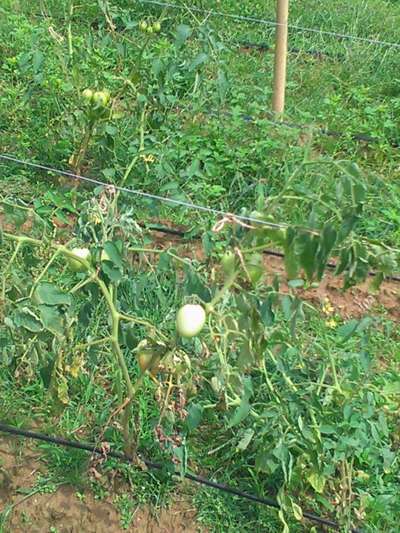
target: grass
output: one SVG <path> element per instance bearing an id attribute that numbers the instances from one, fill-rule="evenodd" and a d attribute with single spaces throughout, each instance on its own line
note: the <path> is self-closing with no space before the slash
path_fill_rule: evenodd
<path id="1" fill-rule="evenodd" d="M 125 1 L 91 2 L 76 6 L 71 19 L 67 3 L 50 0 L 34 7 L 25 1 L 5 0 L 0 9 L 0 112 L 1 152 L 65 169 L 85 134 L 88 119 L 80 93 L 84 88 L 108 89 L 114 98 L 114 113 L 99 120 L 80 172 L 119 185 L 130 161 L 138 159 L 125 184 L 136 189 L 238 213 L 280 193 L 294 171 L 301 168 L 292 185 L 302 199 L 282 198 L 278 210 L 281 221 L 299 224 L 311 217 L 316 199 L 334 195 L 340 173 L 326 161 L 350 159 L 362 167 L 368 194 L 357 234 L 400 248 L 399 199 L 400 87 L 397 50 L 301 32 L 291 32 L 288 80 L 286 121 L 308 127 L 290 127 L 272 122 L 269 110 L 272 92 L 273 54 L 243 49 L 246 42 L 273 44 L 273 29 L 268 26 L 212 17 L 205 23 L 201 14 L 174 10 L 163 12 L 162 31 L 140 52 L 145 37 L 136 26 L 144 17 L 153 20 L 163 11 L 158 7 Z M 204 410 L 197 430 L 190 431 L 172 409 L 164 423 L 167 436 L 186 435 L 179 452 L 186 455 L 189 467 L 250 492 L 275 496 L 293 467 L 291 496 L 305 508 L 320 514 L 338 515 L 345 527 L 355 515 L 362 518 L 368 532 L 394 531 L 398 512 L 398 440 L 399 340 L 396 328 L 383 313 L 349 339 L 339 333 L 347 324 L 337 314 L 334 328 L 323 314 L 308 311 L 306 323 L 288 349 L 267 369 L 273 393 L 260 372 L 252 374 L 256 415 L 230 427 L 235 408 L 220 410 L 211 383 L 217 367 L 215 352 L 203 365 L 204 378 L 194 398 L 186 391 L 190 406 Z M 38 374 L 34 364 L 9 365 L 3 352 L 0 357 L 2 398 L 0 419 L 24 426 L 38 425 L 45 432 L 78 436 L 92 442 L 101 436 L 117 449 L 123 448 L 119 425 L 110 416 L 123 397 L 115 384 L 119 374 L 109 350 L 91 349 L 76 378 L 68 377 L 68 398 L 63 406 L 48 390 L 51 363 Z M 1 198 L 24 202 L 47 220 L 72 214 L 78 221 L 75 232 L 89 240 L 92 190 L 74 186 L 55 173 L 48 175 L 0 161 Z M 295 2 L 291 8 L 292 24 L 397 42 L 400 7 L 395 2 L 363 0 L 312 1 L 305 7 Z M 119 292 L 122 309 L 133 310 L 170 333 L 176 311 L 188 289 L 171 268 L 151 261 L 123 282 Z M 277 512 L 201 488 L 194 495 L 199 521 L 213 531 L 280 531 L 281 525 Z M 148 503 L 158 506 L 170 501 L 176 488 L 167 472 L 150 475 L 109 461 L 103 467 L 108 474 L 113 468 L 137 496 L 132 500 L 125 486 L 113 500 L 127 528 L 138 505 Z M 169 220 L 214 239 L 212 216 L 125 196 L 122 203 L 128 221 Z M 176 452 L 168 444 L 164 450 L 153 434 L 159 418 L 156 384 L 148 377 L 135 406 L 140 420 L 141 451 L 154 460 L 169 460 Z M 88 457 L 84 454 L 47 445 L 38 446 L 54 483 L 71 483 L 84 492 L 90 484 L 86 475 Z M 220 0 L 217 10 L 272 19 L 275 2 L 237 2 Z M 319 462 L 327 484 L 322 491 L 296 477 L 303 461 L 305 478 L 310 478 L 312 463 Z M 102 336 L 108 325 L 101 302 L 90 313 L 90 336 Z M 194 262 L 203 282 L 212 282 L 213 261 Z M 67 288 L 72 280 L 59 263 L 48 274 Z M 73 324 L 76 342 L 86 342 L 89 321 Z M 92 491 L 102 499 L 111 491 L 108 483 L 92 482 Z M 378 139 L 374 144 L 354 141 L 352 134 L 366 134 Z M 309 531 L 288 513 L 290 531 Z M 125 346 L 130 374 L 137 375 L 135 359 Z M 200 342 L 185 346 L 199 358 L 204 356 Z M 0 269 L 5 265 L 11 248 L 0 248 Z M 35 272 L 35 264 L 24 272 L 22 262 L 14 280 Z M 283 325 L 278 342 L 290 337 L 288 325 Z M 193 1 L 192 5 L 214 9 L 216 3 Z M 321 128 L 344 133 L 340 136 L 323 136 Z M 268 289 L 258 287 L 254 297 L 266 298 Z M 132 333 L 135 343 L 142 338 L 144 330 L 137 329 Z M 326 56 L 309 55 L 302 50 L 326 51 Z M 217 240 L 217 252 L 227 246 L 223 238 Z M 336 371 L 340 392 L 332 386 Z M 108 7 L 109 21 L 99 5 Z M 308 450 L 319 449 L 318 457 Z"/>

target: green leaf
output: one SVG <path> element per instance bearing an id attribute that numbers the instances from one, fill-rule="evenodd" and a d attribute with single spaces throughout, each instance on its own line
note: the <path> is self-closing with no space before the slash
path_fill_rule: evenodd
<path id="1" fill-rule="evenodd" d="M 23 224 L 27 221 L 28 217 L 28 211 L 22 209 L 16 208 L 7 204 L 3 204 L 3 210 L 5 217 L 5 222 L 9 224 L 15 226 L 16 230 L 20 229 Z"/>
<path id="2" fill-rule="evenodd" d="M 272 300 L 271 296 L 268 296 L 262 304 L 260 308 L 260 313 L 262 321 L 265 326 L 269 327 L 273 326 L 273 325 L 275 321 L 275 315 L 272 308 Z"/>
<path id="3" fill-rule="evenodd" d="M 296 247 L 299 252 L 300 265 L 303 268 L 308 280 L 312 280 L 314 273 L 316 269 L 316 256 L 318 249 L 319 241 L 318 237 L 309 233 L 305 233 L 298 236 L 296 240 Z"/>
<path id="4" fill-rule="evenodd" d="M 192 62 L 189 67 L 189 71 L 192 71 L 197 69 L 201 64 L 205 63 L 208 59 L 208 54 L 204 53 L 205 52 L 200 52 Z"/>
<path id="5" fill-rule="evenodd" d="M 281 299 L 281 306 L 285 319 L 288 320 L 290 319 L 293 311 L 292 304 L 292 298 L 288 295 L 284 295 Z"/>
<path id="6" fill-rule="evenodd" d="M 254 436 L 255 432 L 253 429 L 249 429 L 245 430 L 243 435 L 236 448 L 237 451 L 242 451 L 246 450 Z"/>
<path id="7" fill-rule="evenodd" d="M 320 428 L 320 432 L 324 434 L 335 434 L 336 432 L 336 428 L 333 426 L 326 424 L 322 424 Z"/>
<path id="8" fill-rule="evenodd" d="M 39 284 L 34 293 L 33 299 L 36 304 L 40 305 L 42 304 L 51 306 L 64 305 L 70 306 L 72 302 L 72 296 L 69 294 L 64 292 L 55 285 L 48 282 L 44 282 Z"/>
<path id="9" fill-rule="evenodd" d="M 241 402 L 239 406 L 235 411 L 233 415 L 228 424 L 228 427 L 231 428 L 237 425 L 246 418 L 250 411 L 251 407 L 249 403 L 249 398 L 252 396 L 253 392 L 252 379 L 248 376 L 243 379 L 243 390 Z"/>
<path id="10" fill-rule="evenodd" d="M 355 163 L 351 161 L 347 161 L 345 160 L 337 163 L 337 166 L 346 174 L 352 178 L 358 180 L 363 177 L 362 171 L 361 170 L 359 166 Z"/>
<path id="11" fill-rule="evenodd" d="M 303 288 L 305 283 L 303 279 L 293 279 L 288 282 L 288 286 L 295 289 L 296 288 Z"/>
<path id="12" fill-rule="evenodd" d="M 352 319 L 337 329 L 337 335 L 341 337 L 344 341 L 349 339 L 356 331 L 358 327 L 359 323 L 359 321 L 355 319 Z"/>
<path id="13" fill-rule="evenodd" d="M 284 259 L 286 272 L 289 279 L 297 278 L 299 267 L 299 263 L 298 258 L 295 251 L 294 240 L 295 242 L 296 233 L 293 228 L 289 227 L 286 232 L 286 241 L 284 247 Z"/>
<path id="14" fill-rule="evenodd" d="M 366 197 L 366 188 L 364 184 L 360 182 L 357 182 L 353 184 L 353 203 L 357 206 L 358 206 L 364 202 Z"/>
<path id="15" fill-rule="evenodd" d="M 82 304 L 82 305 L 79 310 L 78 317 L 79 320 L 79 324 L 84 327 L 88 327 L 90 322 L 90 319 L 93 313 L 93 304 L 87 301 Z"/>
<path id="16" fill-rule="evenodd" d="M 348 212 L 344 214 L 342 219 L 342 223 L 338 233 L 337 242 L 340 243 L 342 242 L 349 236 L 359 219 L 359 216 L 352 212 Z"/>
<path id="17" fill-rule="evenodd" d="M 248 339 L 244 339 L 240 347 L 238 359 L 238 368 L 242 371 L 249 369 L 254 365 L 254 357 L 251 349 L 250 340 Z"/>
<path id="18" fill-rule="evenodd" d="M 198 427 L 201 421 L 203 414 L 203 408 L 200 404 L 192 403 L 188 409 L 188 414 L 185 423 L 188 432 L 191 432 Z"/>
<path id="19" fill-rule="evenodd" d="M 107 261 L 103 261 L 102 264 L 102 270 L 107 276 L 110 280 L 111 282 L 115 283 L 121 281 L 122 277 L 123 277 L 121 271 L 118 267 L 113 266 L 111 262 Z"/>
<path id="20" fill-rule="evenodd" d="M 386 383 L 383 387 L 383 393 L 386 395 L 400 395 L 400 380 L 398 381 L 393 382 L 389 383 Z"/>
<path id="21" fill-rule="evenodd" d="M 243 397 L 241 402 L 239 406 L 235 411 L 228 424 L 228 427 L 231 428 L 240 424 L 248 415 L 251 409 L 251 407 L 247 399 L 248 398 Z"/>
<path id="22" fill-rule="evenodd" d="M 62 336 L 64 335 L 64 325 L 63 318 L 61 314 L 55 306 L 40 305 L 39 307 L 41 320 L 45 328 L 55 335 Z"/>
<path id="23" fill-rule="evenodd" d="M 21 327 L 33 333 L 37 333 L 43 330 L 43 325 L 39 317 L 34 314 L 31 310 L 24 306 L 16 315 L 14 319 L 14 323 L 17 327 Z"/>
<path id="24" fill-rule="evenodd" d="M 107 254 L 109 258 L 109 261 L 113 263 L 116 267 L 121 268 L 123 267 L 123 263 L 121 254 L 118 248 L 114 242 L 110 241 L 109 241 L 104 244 L 104 250 Z"/>
<path id="25" fill-rule="evenodd" d="M 36 73 L 38 73 L 40 70 L 44 60 L 44 56 L 43 53 L 36 49 L 33 53 L 32 58 L 32 65 L 35 72 Z"/>
<path id="26" fill-rule="evenodd" d="M 131 350 L 133 350 L 137 345 L 138 344 L 137 331 L 136 332 L 137 326 L 138 325 L 130 323 L 128 324 L 127 324 L 124 330 L 124 338 L 126 346 Z"/>
<path id="27" fill-rule="evenodd" d="M 182 47 L 182 46 L 185 42 L 191 35 L 192 34 L 192 30 L 189 26 L 184 24 L 180 24 L 177 28 L 176 36 L 175 41 L 175 47 L 178 49 Z"/>
<path id="28" fill-rule="evenodd" d="M 320 280 L 322 277 L 326 267 L 327 262 L 334 247 L 336 243 L 337 237 L 337 233 L 334 227 L 330 224 L 326 224 L 323 228 L 321 233 L 319 246 L 319 250 L 317 256 L 317 278 Z"/>
<path id="29" fill-rule="evenodd" d="M 352 249 L 350 248 L 345 248 L 341 250 L 340 254 L 339 261 L 335 270 L 335 275 L 337 276 L 341 274 L 347 269 L 348 269 L 351 263 L 352 259 Z"/>
<path id="30" fill-rule="evenodd" d="M 323 493 L 326 481 L 326 478 L 321 474 L 316 472 L 312 472 L 307 478 L 307 480 L 316 492 L 321 493 Z"/>
<path id="31" fill-rule="evenodd" d="M 209 288 L 205 286 L 196 272 L 189 267 L 185 266 L 186 273 L 185 286 L 185 290 L 186 294 L 191 295 L 196 294 L 202 301 L 207 303 L 211 301 L 211 294 Z"/>

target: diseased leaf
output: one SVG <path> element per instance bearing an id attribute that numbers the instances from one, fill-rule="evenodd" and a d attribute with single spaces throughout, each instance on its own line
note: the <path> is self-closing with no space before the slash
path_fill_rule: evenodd
<path id="1" fill-rule="evenodd" d="M 315 491 L 321 494 L 323 493 L 326 481 L 326 478 L 321 474 L 316 472 L 312 472 L 307 478 L 308 481 Z"/>
<path id="2" fill-rule="evenodd" d="M 236 448 L 238 452 L 239 451 L 243 451 L 246 450 L 254 436 L 255 432 L 253 429 L 246 429 L 244 433 Z"/>
<path id="3" fill-rule="evenodd" d="M 37 333 L 43 330 L 43 325 L 41 321 L 38 316 L 33 313 L 28 307 L 24 307 L 17 313 L 14 319 L 14 323 L 16 327 L 22 327 L 27 330 L 33 333 Z"/>
<path id="4" fill-rule="evenodd" d="M 64 305 L 70 306 L 72 302 L 72 296 L 69 294 L 64 292 L 54 284 L 45 282 L 39 284 L 34 293 L 34 301 L 39 305 L 43 304 L 51 306 Z"/>
<path id="5" fill-rule="evenodd" d="M 57 307 L 44 305 L 39 306 L 41 320 L 45 328 L 51 332 L 56 335 L 62 336 L 64 333 L 64 325 L 63 318 Z"/>

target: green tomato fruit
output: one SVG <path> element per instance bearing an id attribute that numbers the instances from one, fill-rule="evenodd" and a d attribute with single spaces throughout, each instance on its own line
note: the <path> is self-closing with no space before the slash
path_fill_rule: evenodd
<path id="1" fill-rule="evenodd" d="M 153 30 L 155 33 L 159 33 L 161 30 L 161 23 L 158 21 L 156 21 L 153 25 Z"/>
<path id="2" fill-rule="evenodd" d="M 147 33 L 149 34 L 153 34 L 154 32 L 153 28 L 152 26 L 148 26 L 146 30 Z"/>
<path id="3" fill-rule="evenodd" d="M 70 269 L 75 272 L 84 272 L 88 269 L 84 264 L 77 260 L 71 257 L 68 257 L 68 264 Z M 89 249 L 85 248 L 75 248 L 70 251 L 78 258 L 83 259 L 90 262 L 90 257 L 91 255 Z"/>
<path id="4" fill-rule="evenodd" d="M 105 91 L 99 91 L 95 92 L 93 96 L 93 100 L 97 106 L 101 107 L 106 107 L 108 104 L 110 100 L 110 94 L 108 91 L 104 90 Z"/>
<path id="5" fill-rule="evenodd" d="M 148 27 L 148 26 L 147 22 L 143 20 L 139 24 L 139 29 L 142 31 L 146 31 Z"/>
<path id="6" fill-rule="evenodd" d="M 234 273 L 236 265 L 236 258 L 234 253 L 230 251 L 229 251 L 224 254 L 224 255 L 221 260 L 221 263 L 224 273 L 227 277 L 232 275 Z"/>
<path id="7" fill-rule="evenodd" d="M 93 92 L 91 89 L 85 89 L 82 93 L 82 97 L 90 103 L 92 101 L 94 93 Z"/>
<path id="8" fill-rule="evenodd" d="M 255 284 L 260 280 L 264 273 L 264 268 L 262 262 L 262 254 L 254 254 L 246 265 L 247 270 L 249 274 L 250 279 L 253 284 Z"/>
<path id="9" fill-rule="evenodd" d="M 201 305 L 193 304 L 187 304 L 180 308 L 177 314 L 176 321 L 176 326 L 178 334 L 183 337 L 187 338 L 191 338 L 197 336 L 203 328 L 205 324 L 206 318 L 206 313 L 204 309 Z"/>

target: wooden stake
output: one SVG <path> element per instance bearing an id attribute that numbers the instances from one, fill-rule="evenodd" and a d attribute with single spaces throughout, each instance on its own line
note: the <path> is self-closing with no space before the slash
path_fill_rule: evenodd
<path id="1" fill-rule="evenodd" d="M 284 112 L 285 102 L 286 79 L 287 61 L 288 33 L 289 0 L 277 0 L 277 22 L 276 33 L 275 54 L 274 77 L 273 102 L 272 105 L 274 113 L 280 115 Z"/>

